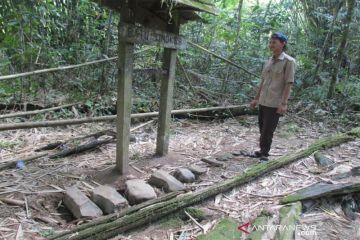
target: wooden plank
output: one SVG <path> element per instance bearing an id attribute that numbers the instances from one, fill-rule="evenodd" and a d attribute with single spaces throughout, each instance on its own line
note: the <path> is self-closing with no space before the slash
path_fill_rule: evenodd
<path id="1" fill-rule="evenodd" d="M 119 35 L 118 53 L 119 57 L 119 76 L 117 90 L 117 120 L 116 124 L 117 130 L 116 162 L 116 167 L 120 172 L 121 174 L 125 174 L 128 172 L 129 162 L 129 144 L 130 134 L 131 112 L 131 102 L 132 82 L 134 50 L 134 44 L 126 41 L 121 34 Z M 119 34 L 121 26 L 127 22 L 132 22 L 133 18 L 131 10 L 128 8 L 123 8 L 121 11 L 121 16 L 120 21 L 118 26 Z"/>
<path id="2" fill-rule="evenodd" d="M 216 8 L 214 4 L 210 3 L 210 1 L 206 2 L 205 1 L 193 0 L 176 0 L 176 4 L 179 4 L 184 5 L 198 11 L 201 11 L 213 14 L 213 15 L 217 15 L 219 14 L 219 10 Z M 175 6 L 176 8 L 176 5 Z"/>
<path id="3" fill-rule="evenodd" d="M 347 194 L 360 191 L 360 182 L 358 180 L 342 183 L 333 184 L 329 183 L 322 182 L 314 184 L 308 187 L 301 189 L 294 193 L 284 197 L 281 201 L 281 203 L 288 203 L 310 199 L 314 199 L 322 197 L 327 197 Z"/>
<path id="4" fill-rule="evenodd" d="M 175 77 L 176 59 L 177 54 L 177 50 L 173 49 L 166 48 L 164 51 L 164 58 L 163 67 L 168 70 L 167 76 L 162 78 L 161 81 L 160 105 L 159 110 L 159 124 L 158 129 L 157 138 L 156 155 L 163 156 L 168 153 L 168 150 L 170 133 L 171 113 L 173 101 L 173 93 Z M 179 16 L 176 11 L 173 16 L 174 16 L 173 23 L 168 25 L 168 30 L 174 33 L 178 33 L 180 25 L 179 22 Z"/>
<path id="5" fill-rule="evenodd" d="M 143 27 L 130 24 L 121 24 L 119 31 L 119 36 L 125 39 L 128 43 L 134 43 L 152 45 L 172 49 L 185 49 L 187 45 L 186 40 L 177 34 L 162 31 L 158 30 L 145 28 Z"/>

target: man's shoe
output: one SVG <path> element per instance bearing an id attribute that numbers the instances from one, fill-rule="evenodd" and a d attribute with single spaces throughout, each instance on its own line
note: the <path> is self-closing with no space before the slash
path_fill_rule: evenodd
<path id="1" fill-rule="evenodd" d="M 259 151 L 256 151 L 254 152 L 250 154 L 249 153 L 249 157 L 255 158 L 259 158 L 264 155 Z"/>
<path id="2" fill-rule="evenodd" d="M 265 162 L 269 161 L 268 156 L 264 155 L 263 155 L 259 158 L 260 162 Z"/>

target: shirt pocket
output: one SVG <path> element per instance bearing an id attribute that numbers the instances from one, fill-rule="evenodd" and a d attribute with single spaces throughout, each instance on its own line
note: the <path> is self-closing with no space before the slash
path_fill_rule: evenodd
<path id="1" fill-rule="evenodd" d="M 272 76 L 273 80 L 282 81 L 284 78 L 284 68 L 282 66 L 279 66 L 275 67 L 272 71 Z"/>

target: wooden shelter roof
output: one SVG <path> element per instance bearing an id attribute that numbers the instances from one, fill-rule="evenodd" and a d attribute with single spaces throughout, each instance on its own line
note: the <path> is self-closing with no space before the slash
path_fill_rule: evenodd
<path id="1" fill-rule="evenodd" d="M 218 11 L 214 4 L 209 0 L 136 0 L 136 21 L 144 25 L 149 27 L 158 21 L 159 25 L 163 24 L 159 22 L 167 23 L 171 17 L 168 10 L 178 10 L 182 24 L 183 23 L 188 21 L 192 21 L 200 19 L 196 12 L 205 12 L 216 15 L 218 14 Z M 116 11 L 120 11 L 121 8 L 124 4 L 125 0 L 93 0 L 101 5 L 108 7 Z M 132 2 L 131 0 L 127 1 Z"/>

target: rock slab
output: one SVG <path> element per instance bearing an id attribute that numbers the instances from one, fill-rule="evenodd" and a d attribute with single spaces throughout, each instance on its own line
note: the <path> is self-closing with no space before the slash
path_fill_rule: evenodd
<path id="1" fill-rule="evenodd" d="M 159 188 L 162 188 L 166 193 L 171 192 L 177 191 L 181 191 L 186 189 L 184 185 L 178 180 L 173 176 L 161 170 L 157 170 L 159 171 L 154 172 L 150 178 L 149 181 L 150 184 Z"/>
<path id="2" fill-rule="evenodd" d="M 103 214 L 102 210 L 83 193 L 78 189 L 74 186 L 69 188 L 65 191 L 65 195 L 63 201 L 65 205 L 71 212 L 76 218 L 94 218 L 102 215 Z"/>
<path id="3" fill-rule="evenodd" d="M 228 161 L 232 159 L 233 158 L 233 154 L 229 153 L 226 153 L 216 156 L 216 160 L 221 161 Z"/>
<path id="4" fill-rule="evenodd" d="M 201 175 L 206 173 L 207 171 L 207 169 L 197 165 L 192 165 L 186 168 L 188 169 L 193 173 L 196 175 Z"/>
<path id="5" fill-rule="evenodd" d="M 186 168 L 179 168 L 175 171 L 174 176 L 175 178 L 184 183 L 191 183 L 195 181 L 196 179 L 196 177 L 193 172 Z"/>
<path id="6" fill-rule="evenodd" d="M 130 203 L 131 204 L 136 204 L 152 199 L 156 198 L 157 196 L 153 188 L 143 180 L 139 179 L 133 179 L 126 181 L 125 185 L 126 187 L 126 194 Z"/>
<path id="7" fill-rule="evenodd" d="M 220 167 L 224 166 L 224 163 L 215 159 L 212 157 L 205 157 L 200 160 L 211 165 L 215 166 Z"/>
<path id="8" fill-rule="evenodd" d="M 117 190 L 107 185 L 103 185 L 95 188 L 92 193 L 91 196 L 92 201 L 98 205 L 103 211 L 104 213 L 108 214 L 113 213 L 119 210 L 128 206 L 128 204 L 127 200 L 116 191 Z"/>

